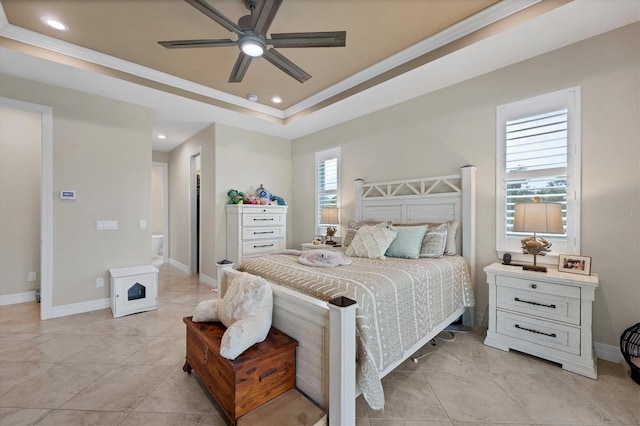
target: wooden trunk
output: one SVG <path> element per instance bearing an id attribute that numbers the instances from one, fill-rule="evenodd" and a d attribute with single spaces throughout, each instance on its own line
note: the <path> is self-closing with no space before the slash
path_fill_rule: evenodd
<path id="1" fill-rule="evenodd" d="M 232 361 L 220 356 L 220 345 L 223 333 L 226 329 L 221 323 L 215 322 L 198 323 L 191 321 L 191 317 L 185 317 L 184 321 L 187 327 L 186 341 L 187 355 L 183 370 L 189 374 L 194 369 L 199 377 L 230 421 L 233 426 L 239 417 L 266 402 L 295 387 L 296 379 L 296 341 L 275 328 L 271 329 L 265 341 L 255 344 Z"/>

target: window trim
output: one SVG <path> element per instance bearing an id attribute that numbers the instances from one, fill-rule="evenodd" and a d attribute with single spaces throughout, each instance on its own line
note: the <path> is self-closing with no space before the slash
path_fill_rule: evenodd
<path id="1" fill-rule="evenodd" d="M 538 262 L 551 264 L 557 263 L 559 253 L 580 254 L 580 237 L 581 163 L 581 86 L 577 86 L 498 106 L 496 110 L 496 249 L 499 259 L 506 253 L 510 253 L 515 261 L 530 261 L 531 257 L 509 243 L 505 233 L 506 221 L 506 122 L 527 115 L 536 115 L 555 109 L 567 108 L 568 125 L 567 150 L 567 241 L 561 244 L 554 242 L 551 252 L 546 256 L 538 256 Z"/>
<path id="2" fill-rule="evenodd" d="M 341 147 L 337 147 L 322 151 L 320 151 L 315 153 L 315 173 L 314 171 L 315 179 L 314 183 L 315 191 L 315 201 L 314 220 L 315 230 L 314 235 L 318 236 L 323 234 L 326 227 L 320 226 L 319 219 L 320 215 L 319 198 L 319 190 L 318 186 L 319 178 L 318 171 L 320 162 L 335 158 L 337 159 L 337 182 L 336 197 L 337 207 L 340 208 L 341 204 L 341 189 L 340 191 L 341 183 Z M 338 225 L 335 237 L 339 237 L 340 233 L 340 228 Z"/>

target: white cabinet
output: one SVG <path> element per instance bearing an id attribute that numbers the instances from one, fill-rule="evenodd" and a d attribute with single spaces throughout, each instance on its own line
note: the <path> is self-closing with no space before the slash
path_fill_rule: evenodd
<path id="1" fill-rule="evenodd" d="M 525 271 L 518 267 L 494 263 L 484 269 L 489 287 L 489 326 L 484 344 L 507 351 L 513 349 L 553 361 L 562 364 L 562 368 L 594 379 L 597 379 L 597 368 L 592 339 L 592 304 L 598 284 L 598 275 L 587 276 L 560 272 L 551 268 L 545 273 L 530 271 Z"/>
<path id="2" fill-rule="evenodd" d="M 158 271 L 153 265 L 144 265 L 131 267 L 115 268 L 109 270 L 111 278 L 110 282 L 111 298 L 111 308 L 114 318 L 136 313 L 157 309 L 158 283 Z"/>
<path id="3" fill-rule="evenodd" d="M 227 259 L 233 261 L 237 267 L 242 262 L 243 258 L 265 254 L 277 250 L 283 250 L 286 246 L 286 220 L 287 206 L 238 205 L 226 205 L 227 225 Z"/>

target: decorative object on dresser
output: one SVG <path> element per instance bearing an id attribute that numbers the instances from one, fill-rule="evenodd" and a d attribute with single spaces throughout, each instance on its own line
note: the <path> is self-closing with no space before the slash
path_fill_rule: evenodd
<path id="1" fill-rule="evenodd" d="M 553 361 L 562 364 L 563 369 L 595 379 L 597 378 L 597 365 L 592 340 L 592 304 L 595 299 L 595 291 L 599 283 L 597 275 L 586 276 L 569 274 L 550 269 L 546 275 L 510 267 L 498 262 L 484 268 L 489 286 L 489 326 L 484 344 L 506 351 L 513 349 Z"/>
<path id="2" fill-rule="evenodd" d="M 337 243 L 333 241 L 333 236 L 335 235 L 336 229 L 333 225 L 339 225 L 339 209 L 335 207 L 325 207 L 321 209 L 321 223 L 325 225 L 329 225 L 326 230 L 327 240 L 325 243 L 327 245 L 334 245 Z"/>
<path id="3" fill-rule="evenodd" d="M 296 341 L 275 328 L 271 328 L 265 340 L 252 346 L 232 361 L 220 356 L 220 347 L 225 328 L 221 323 L 215 322 L 195 323 L 188 317 L 182 319 L 186 325 L 186 361 L 182 370 L 189 374 L 194 370 L 207 389 L 216 401 L 231 424 L 235 425 L 238 418 L 283 393 L 295 387 L 296 381 Z"/>
<path id="4" fill-rule="evenodd" d="M 553 234 L 564 234 L 562 222 L 562 204 L 558 203 L 541 203 L 539 197 L 535 197 L 533 203 L 517 203 L 514 207 L 514 213 L 513 232 L 518 232 L 533 233 L 533 237 L 527 237 L 522 240 L 522 245 L 523 253 L 533 255 L 534 259 L 533 265 L 524 265 L 522 269 L 543 272 L 547 272 L 546 266 L 537 266 L 536 258 L 538 255 L 544 256 L 550 250 L 551 244 L 543 238 L 536 239 L 536 233 Z"/>
<path id="5" fill-rule="evenodd" d="M 573 273 L 585 275 L 590 275 L 591 271 L 591 257 L 587 256 L 582 256 L 567 254 L 559 254 L 559 265 L 558 270 L 564 272 Z"/>
<path id="6" fill-rule="evenodd" d="M 227 204 L 226 208 L 227 220 L 227 258 L 239 266 L 243 258 L 266 254 L 276 250 L 283 250 L 286 246 L 286 215 L 288 206 L 272 205 L 268 206 L 237 204 Z"/>
<path id="7" fill-rule="evenodd" d="M 640 385 L 640 323 L 638 323 L 626 329 L 622 334 L 620 340 L 620 349 L 626 362 L 627 362 L 631 370 L 631 377 L 636 383 Z"/>

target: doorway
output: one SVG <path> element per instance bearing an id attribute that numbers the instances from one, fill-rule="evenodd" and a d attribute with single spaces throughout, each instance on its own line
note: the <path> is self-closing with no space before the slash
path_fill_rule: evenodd
<path id="1" fill-rule="evenodd" d="M 190 273 L 199 274 L 201 262 L 201 194 L 200 189 L 202 170 L 201 147 L 199 147 L 190 155 L 189 186 L 189 242 L 189 265 Z"/>
<path id="2" fill-rule="evenodd" d="M 53 116 L 51 107 L 0 97 L 0 108 L 6 108 L 12 110 L 23 111 L 40 115 L 40 204 L 40 239 L 39 243 L 40 265 L 39 277 L 40 281 L 40 315 L 42 320 L 51 318 L 53 309 L 52 303 L 53 299 L 53 254 L 52 247 L 53 231 L 53 215 L 52 211 L 53 197 L 53 184 L 52 171 L 53 167 L 52 154 Z"/>

